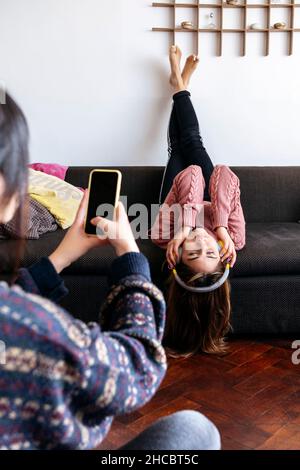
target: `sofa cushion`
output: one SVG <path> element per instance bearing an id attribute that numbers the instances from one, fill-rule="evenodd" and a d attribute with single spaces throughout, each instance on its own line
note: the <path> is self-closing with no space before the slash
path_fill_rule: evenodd
<path id="1" fill-rule="evenodd" d="M 231 275 L 236 277 L 247 276 L 280 275 L 295 274 L 300 274 L 300 224 L 296 223 L 253 223 L 247 224 L 246 231 L 246 247 L 238 253 L 238 260 Z"/>
<path id="2" fill-rule="evenodd" d="M 250 276 L 277 275 L 300 274 L 300 224 L 294 223 L 283 224 L 275 223 L 264 224 L 258 223 L 247 224 L 247 245 L 238 255 L 238 260 L 232 272 L 232 277 Z M 115 257 L 114 250 L 109 246 L 94 249 L 64 271 L 69 275 L 107 275 L 111 262 Z M 43 235 L 39 240 L 31 240 L 27 241 L 23 265 L 28 266 L 43 256 L 48 256 L 57 246 L 66 232 L 60 229 L 55 232 Z M 150 260 L 153 276 L 158 277 L 165 255 L 164 251 L 152 244 L 151 240 L 143 240 L 138 242 L 141 250 Z M 3 272 L 10 272 L 12 265 L 12 255 L 15 251 L 15 241 L 8 241 L 0 240 L 0 256 Z"/>
<path id="3" fill-rule="evenodd" d="M 64 273 L 70 275 L 98 275 L 107 276 L 111 263 L 116 257 L 113 249 L 109 246 L 106 246 L 93 249 L 83 257 L 69 267 L 65 269 Z M 65 235 L 66 231 L 59 228 L 55 233 L 48 233 L 42 236 L 37 240 L 26 240 L 25 250 L 22 262 L 22 266 L 29 266 L 44 256 L 48 256 L 53 252 Z M 14 240 L 0 240 L 0 249 L 1 269 L 2 273 L 8 273 L 12 272 L 14 259 L 13 255 L 17 250 L 17 242 Z M 142 252 L 152 261 L 153 265 L 152 273 L 155 269 L 159 271 L 164 260 L 164 252 L 156 246 L 149 240 L 140 240 L 138 243 Z"/>
<path id="4" fill-rule="evenodd" d="M 42 257 L 50 255 L 58 245 L 64 236 L 66 231 L 59 228 L 58 230 L 52 233 L 43 234 L 38 240 L 26 240 L 24 254 L 21 265 L 27 267 Z M 9 273 L 13 270 L 14 257 L 17 252 L 17 249 L 19 245 L 19 241 L 11 239 L 9 240 L 0 240 L 0 254 L 1 272 L 5 273 Z"/>

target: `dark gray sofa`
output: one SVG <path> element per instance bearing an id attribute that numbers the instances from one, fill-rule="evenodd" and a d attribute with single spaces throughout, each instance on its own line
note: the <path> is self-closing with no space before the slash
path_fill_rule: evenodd
<path id="1" fill-rule="evenodd" d="M 237 263 L 231 275 L 233 313 L 231 317 L 235 334 L 267 334 L 300 333 L 300 166 L 298 167 L 231 167 L 241 180 L 242 202 L 247 223 L 247 246 L 239 254 Z M 86 322 L 96 320 L 101 303 L 107 291 L 107 275 L 114 254 L 110 246 L 93 250 L 62 273 L 70 294 L 61 302 L 72 314 Z M 119 167 L 123 174 L 122 194 L 128 196 L 128 206 L 134 203 L 157 204 L 163 171 L 163 167 Z M 64 235 L 64 231 L 60 230 L 53 233 L 44 235 L 40 240 L 27 242 L 25 254 L 22 264 L 27 266 L 39 258 L 50 254 Z M 142 252 L 147 256 L 151 264 L 153 279 L 159 286 L 163 287 L 161 268 L 164 258 L 164 252 L 152 244 L 150 240 L 141 240 L 139 244 Z M 11 268 L 11 256 L 15 249 L 15 242 L 0 240 L 0 259 L 3 272 L 2 279 L 7 279 L 7 274 Z M 81 187 L 87 187 L 90 167 L 70 167 L 66 178 L 71 184 Z"/>

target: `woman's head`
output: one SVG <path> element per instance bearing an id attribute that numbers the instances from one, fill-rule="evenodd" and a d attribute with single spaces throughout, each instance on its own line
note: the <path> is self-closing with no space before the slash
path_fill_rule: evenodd
<path id="1" fill-rule="evenodd" d="M 231 311 L 230 292 L 230 286 L 228 280 L 216 290 L 208 293 L 192 293 L 180 286 L 172 275 L 169 281 L 169 287 L 167 297 L 167 320 L 164 340 L 167 347 L 175 354 L 187 356 L 202 351 L 208 353 L 224 353 L 226 350 L 224 338 L 230 329 L 230 315 Z M 200 273 L 196 274 L 187 266 L 182 261 L 177 267 L 177 272 L 181 279 L 188 285 L 195 287 L 202 287 L 211 285 L 218 281 L 225 271 L 223 266 L 221 270 L 208 273 Z"/>
<path id="2" fill-rule="evenodd" d="M 19 226 L 17 231 L 21 234 L 23 233 L 24 221 L 26 214 L 26 200 L 29 151 L 28 152 L 29 136 L 28 126 L 24 114 L 12 98 L 7 93 L 5 103 L 0 105 L 0 223 L 8 223 L 16 214 Z M 21 244 L 18 251 L 15 256 L 20 256 Z"/>
<path id="3" fill-rule="evenodd" d="M 190 269 L 191 272 L 196 274 L 200 272 L 206 274 L 211 274 L 222 270 L 223 266 L 220 257 L 219 247 L 217 241 L 203 228 L 196 228 L 195 230 L 191 231 L 189 235 L 186 239 L 181 248 L 181 262 Z"/>

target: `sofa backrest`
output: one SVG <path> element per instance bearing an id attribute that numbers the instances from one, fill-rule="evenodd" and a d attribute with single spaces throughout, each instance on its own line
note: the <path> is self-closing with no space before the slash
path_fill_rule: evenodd
<path id="1" fill-rule="evenodd" d="M 240 179 L 242 205 L 245 213 L 246 222 L 298 222 L 300 219 L 300 166 L 296 167 L 231 167 Z"/>
<path id="2" fill-rule="evenodd" d="M 247 222 L 296 222 L 300 220 L 300 166 L 295 167 L 230 167 L 240 179 L 242 204 Z M 123 174 L 122 190 L 121 194 L 128 197 L 128 206 L 137 203 L 144 203 L 148 208 L 152 204 L 157 204 L 159 199 L 160 187 L 164 171 L 163 167 L 128 167 L 117 167 Z M 66 180 L 73 185 L 84 188 L 88 186 L 89 173 L 94 167 L 70 167 L 66 176 Z"/>

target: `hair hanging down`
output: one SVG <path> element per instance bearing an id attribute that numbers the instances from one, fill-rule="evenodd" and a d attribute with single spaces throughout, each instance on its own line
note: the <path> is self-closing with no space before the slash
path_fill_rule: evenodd
<path id="1" fill-rule="evenodd" d="M 17 211 L 18 231 L 21 235 L 21 240 L 19 241 L 14 253 L 14 259 L 13 274 L 16 273 L 24 247 L 24 229 L 28 206 L 27 202 L 28 170 L 29 152 L 28 150 L 29 136 L 28 126 L 24 114 L 12 98 L 6 93 L 6 100 L 5 104 L 0 104 L 0 173 L 5 183 L 4 194 L 1 195 L 0 204 L 5 207 L 13 195 L 19 196 L 19 206 Z"/>
<path id="2" fill-rule="evenodd" d="M 230 323 L 231 306 L 230 297 L 230 285 L 228 280 L 219 288 L 213 292 L 205 293 L 192 293 L 180 286 L 172 275 L 169 280 L 169 286 L 167 296 L 167 317 L 164 341 L 170 355 L 177 356 L 189 356 L 198 352 L 218 354 L 223 354 L 227 351 L 225 340 L 225 336 L 231 328 Z M 181 262 L 176 268 L 179 275 L 186 284 L 199 287 L 213 284 L 221 278 L 224 272 L 219 271 L 215 273 L 209 274 L 200 273 L 196 275 L 191 273 L 190 269 Z"/>

